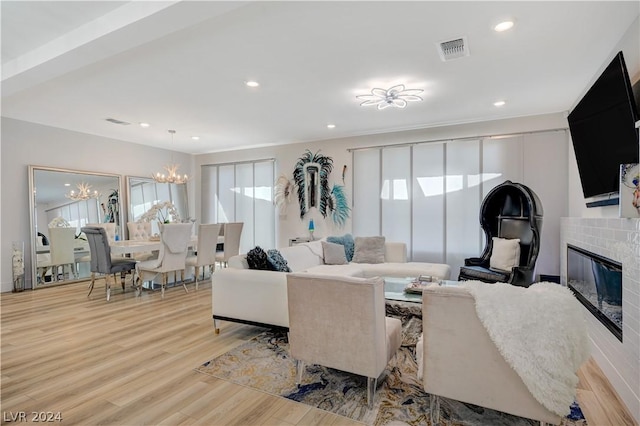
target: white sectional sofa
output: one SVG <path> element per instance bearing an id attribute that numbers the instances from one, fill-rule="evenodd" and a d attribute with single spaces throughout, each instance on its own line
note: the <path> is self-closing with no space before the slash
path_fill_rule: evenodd
<path id="1" fill-rule="evenodd" d="M 230 258 L 227 268 L 216 271 L 212 277 L 212 307 L 215 330 L 219 332 L 218 321 L 223 320 L 263 326 L 289 327 L 287 289 L 287 272 L 281 272 L 249 269 L 245 254 Z M 385 262 L 376 264 L 358 263 L 350 263 L 342 265 L 325 265 L 321 241 L 314 241 L 280 249 L 280 253 L 286 259 L 291 272 L 307 272 L 315 274 L 362 277 L 366 278 L 375 276 L 390 277 L 416 277 L 420 275 L 428 275 L 447 280 L 450 276 L 450 267 L 445 264 L 440 264 L 417 262 L 407 262 L 407 252 L 405 243 L 385 242 Z"/>

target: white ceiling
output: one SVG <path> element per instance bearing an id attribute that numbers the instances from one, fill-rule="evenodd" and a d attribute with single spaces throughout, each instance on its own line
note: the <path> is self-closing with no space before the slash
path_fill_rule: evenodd
<path id="1" fill-rule="evenodd" d="M 148 145 L 196 153 L 317 140 L 390 131 L 566 111 L 575 103 L 640 12 L 640 1 L 537 2 L 415 2 L 242 2 L 196 1 L 186 2 L 2 1 L 2 116 Z M 388 88 L 397 83 L 424 90 L 424 102 L 411 103 L 404 109 L 361 107 L 355 95 L 366 94 L 374 87 Z M 466 36 L 471 56 L 442 63 L 436 48 L 437 42 Z M 494 32 L 491 27 L 507 17 L 516 20 L 515 28 L 503 33 Z M 243 83 L 253 78 L 261 83 L 260 88 L 250 89 Z M 113 118 L 132 123 L 127 126 L 111 124 L 104 119 Z M 492 106 L 496 100 L 506 100 L 505 107 Z M 167 129 L 177 130 L 173 144 Z M 142 129 L 138 122 L 150 122 L 151 128 Z M 327 130 L 328 122 L 337 126 Z"/>

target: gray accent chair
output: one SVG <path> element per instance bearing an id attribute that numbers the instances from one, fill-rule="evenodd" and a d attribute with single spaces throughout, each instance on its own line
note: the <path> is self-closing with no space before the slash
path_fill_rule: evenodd
<path id="1" fill-rule="evenodd" d="M 128 258 L 112 258 L 108 235 L 106 229 L 102 227 L 87 226 L 80 229 L 86 236 L 89 244 L 90 252 L 90 260 L 91 280 L 87 297 L 89 297 L 94 287 L 96 273 L 105 274 L 105 280 L 106 298 L 109 302 L 111 294 L 111 280 L 112 274 L 115 280 L 115 274 L 120 273 L 122 290 L 125 291 L 125 279 L 126 273 L 131 273 L 135 270 L 136 264 L 135 260 Z M 135 279 L 132 278 L 132 284 Z"/>
<path id="2" fill-rule="evenodd" d="M 370 409 L 373 405 L 375 392 L 378 379 L 401 345 L 402 337 L 401 320 L 394 318 L 385 317 L 384 280 L 379 277 L 368 278 L 315 275 L 308 273 L 292 273 L 287 275 L 287 285 L 289 320 L 289 334 L 290 354 L 296 360 L 297 376 L 296 384 L 300 385 L 306 364 L 316 364 L 363 376 L 368 377 L 367 404 Z"/>

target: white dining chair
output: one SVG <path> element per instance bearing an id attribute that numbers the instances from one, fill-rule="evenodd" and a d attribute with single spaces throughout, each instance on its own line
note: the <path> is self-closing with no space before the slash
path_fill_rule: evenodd
<path id="1" fill-rule="evenodd" d="M 70 266 L 72 275 L 75 277 L 76 273 L 74 248 L 76 228 L 70 228 L 56 227 L 54 228 L 49 228 L 50 252 L 49 257 L 38 261 L 37 265 L 41 281 L 44 282 L 44 278 L 48 269 L 51 268 L 53 281 L 57 281 L 58 275 L 58 268 L 61 267 L 63 279 L 67 276 L 66 269 Z"/>
<path id="2" fill-rule="evenodd" d="M 228 261 L 231 257 L 239 254 L 239 250 L 241 235 L 244 223 L 242 222 L 236 222 L 234 223 L 224 223 L 223 229 L 224 237 L 223 250 L 216 252 L 216 263 L 220 263 L 221 267 L 226 267 Z"/>
<path id="3" fill-rule="evenodd" d="M 167 283 L 167 274 L 170 272 L 176 272 L 175 279 L 177 280 L 178 276 L 177 272 L 181 271 L 182 284 L 186 293 L 188 290 L 184 282 L 184 272 L 188 248 L 191 242 L 192 223 L 176 223 L 174 224 L 165 224 L 161 225 L 161 240 L 162 244 L 158 258 L 137 263 L 136 267 L 137 285 L 136 289 L 139 295 L 141 291 L 141 283 L 155 279 L 158 275 L 162 275 L 161 284 L 161 293 L 163 299 Z"/>
<path id="4" fill-rule="evenodd" d="M 202 267 L 203 280 L 204 278 L 204 267 L 209 265 L 211 274 L 212 273 L 211 266 L 213 266 L 215 270 L 216 256 L 216 248 L 220 231 L 222 224 L 200 224 L 198 231 L 198 242 L 196 255 L 187 257 L 185 265 L 195 267 L 195 277 L 196 291 L 198 290 L 199 274 L 200 267 Z"/>
<path id="5" fill-rule="evenodd" d="M 150 222 L 127 222 L 128 236 L 128 240 L 141 241 L 148 241 L 152 236 L 152 228 Z M 134 253 L 130 256 L 138 261 L 143 261 L 158 257 L 158 252 L 140 252 L 138 253 Z"/>

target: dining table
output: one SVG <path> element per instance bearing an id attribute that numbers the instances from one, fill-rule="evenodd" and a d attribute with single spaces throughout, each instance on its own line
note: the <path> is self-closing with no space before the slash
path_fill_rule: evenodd
<path id="1" fill-rule="evenodd" d="M 143 240 L 123 240 L 110 242 L 111 253 L 117 255 L 123 255 L 160 250 L 162 246 L 161 240 L 159 239 Z M 198 238 L 197 236 L 193 236 L 189 244 L 190 248 L 197 250 Z M 218 244 L 224 243 L 224 236 L 218 236 Z"/>

